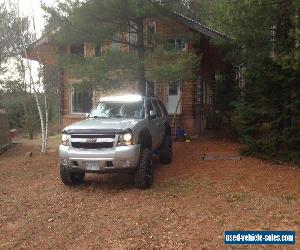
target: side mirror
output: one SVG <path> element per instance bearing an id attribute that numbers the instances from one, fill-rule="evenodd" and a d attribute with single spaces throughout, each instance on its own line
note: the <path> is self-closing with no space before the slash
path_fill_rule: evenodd
<path id="1" fill-rule="evenodd" d="M 149 120 L 150 119 L 155 119 L 157 116 L 157 114 L 155 110 L 150 110 Z"/>
<path id="2" fill-rule="evenodd" d="M 84 115 L 84 119 L 88 119 L 89 117 L 89 113 L 85 113 Z"/>

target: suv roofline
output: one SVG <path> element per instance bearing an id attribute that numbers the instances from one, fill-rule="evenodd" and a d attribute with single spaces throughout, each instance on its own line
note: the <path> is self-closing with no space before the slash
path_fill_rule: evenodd
<path id="1" fill-rule="evenodd" d="M 136 102 L 141 101 L 144 99 L 159 99 L 159 97 L 157 96 L 137 95 L 139 94 L 129 94 L 127 95 L 113 95 L 101 97 L 99 100 L 101 103 L 101 101 L 106 102 Z"/>

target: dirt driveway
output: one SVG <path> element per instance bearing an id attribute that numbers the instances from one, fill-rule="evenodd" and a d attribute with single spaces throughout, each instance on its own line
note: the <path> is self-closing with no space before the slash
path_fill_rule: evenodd
<path id="1" fill-rule="evenodd" d="M 47 156 L 39 156 L 37 142 L 27 142 L 13 147 L 5 154 L 0 156 L 0 249 L 14 248 L 63 249 L 107 248 L 116 249 L 134 248 L 149 249 L 155 248 L 220 249 L 242 249 L 237 247 L 226 247 L 223 243 L 223 230 L 294 230 L 300 236 L 300 168 L 288 164 L 280 166 L 252 158 L 245 158 L 241 161 L 223 161 L 211 162 L 201 160 L 203 154 L 227 155 L 235 154 L 240 146 L 225 140 L 207 136 L 191 143 L 175 143 L 174 163 L 168 166 L 162 166 L 156 161 L 156 178 L 153 188 L 143 191 L 135 189 L 132 185 L 132 177 L 119 175 L 107 176 L 88 176 L 84 185 L 71 188 L 64 186 L 59 179 L 59 168 L 56 147 L 57 139 L 52 139 L 52 148 Z M 300 237 L 298 236 L 297 247 L 250 247 L 246 249 L 300 249 Z M 24 154 L 29 151 L 33 151 L 33 158 L 26 158 Z"/>

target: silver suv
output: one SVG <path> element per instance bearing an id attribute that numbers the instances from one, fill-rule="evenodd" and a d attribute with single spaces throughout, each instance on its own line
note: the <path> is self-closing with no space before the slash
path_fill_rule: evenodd
<path id="1" fill-rule="evenodd" d="M 135 175 L 135 183 L 136 187 L 144 189 L 150 187 L 153 182 L 152 153 L 159 153 L 161 163 L 168 164 L 172 162 L 172 152 L 171 129 L 169 122 L 168 114 L 164 105 L 157 97 L 147 97 L 136 95 L 127 95 L 125 96 L 113 96 L 101 98 L 99 104 L 87 115 L 85 120 L 73 124 L 65 128 L 62 133 L 62 141 L 59 150 L 61 163 L 60 172 L 61 178 L 64 184 L 69 185 L 75 185 L 84 182 L 85 173 L 131 173 Z"/>

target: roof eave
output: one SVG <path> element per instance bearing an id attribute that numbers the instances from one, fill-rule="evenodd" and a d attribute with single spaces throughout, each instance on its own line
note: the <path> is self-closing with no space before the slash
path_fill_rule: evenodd
<path id="1" fill-rule="evenodd" d="M 188 27 L 193 30 L 203 34 L 211 38 L 218 39 L 224 39 L 229 40 L 229 37 L 222 33 L 212 29 L 198 22 L 179 13 L 171 11 L 162 7 L 163 10 L 167 12 L 165 13 L 168 14 L 175 18 L 177 21 Z"/>

